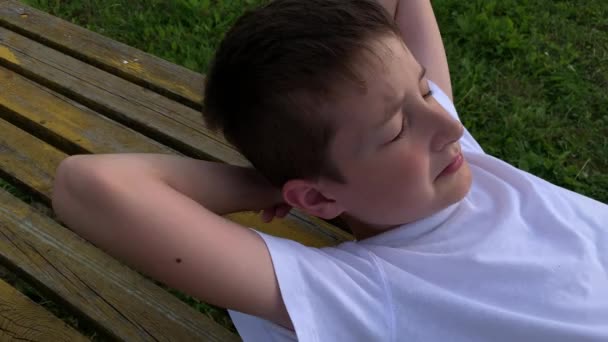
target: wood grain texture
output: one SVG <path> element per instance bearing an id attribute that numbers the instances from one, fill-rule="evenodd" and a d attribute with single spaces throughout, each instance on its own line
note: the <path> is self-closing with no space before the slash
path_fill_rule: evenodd
<path id="1" fill-rule="evenodd" d="M 89 341 L 83 336 L 68 325 L 34 302 L 2 280 L 0 280 L 0 341 L 22 340 L 23 341 L 58 341 L 72 342 Z"/>
<path id="2" fill-rule="evenodd" d="M 0 25 L 22 33 L 53 47 L 67 54 L 88 62 L 112 73 L 165 95 L 198 109 L 202 101 L 204 85 L 204 76 L 200 74 L 187 69 L 110 39 L 48 14 L 13 0 L 0 0 Z"/>
<path id="3" fill-rule="evenodd" d="M 134 113 L 144 110 L 163 112 L 163 100 L 150 100 L 155 97 L 140 89 L 133 90 L 135 86 L 122 83 L 117 87 L 118 82 L 115 78 L 92 71 L 91 67 L 24 38 L 4 30 L 4 40 L 0 34 L 0 46 L 4 46 L 11 54 L 13 62 L 0 56 L 0 63 L 7 64 L 24 72 L 30 77 L 48 83 L 54 84 L 72 93 L 76 92 L 81 102 L 89 103 L 106 108 L 112 103 L 112 109 L 132 121 Z M 325 241 L 330 241 L 334 244 L 346 240 L 352 240 L 352 236 L 324 221 L 294 210 L 289 216 L 288 225 L 293 222 L 299 226 L 307 226 L 314 236 L 310 239 L 307 234 L 295 236 L 283 233 L 279 236 L 285 236 L 314 245 L 325 245 Z M 166 125 L 155 123 L 156 116 L 139 115 L 139 122 L 151 122 L 157 131 L 166 132 L 174 140 L 188 140 L 191 136 L 200 137 L 200 130 L 196 123 L 198 114 L 181 110 L 175 110 L 176 115 L 169 120 L 177 120 L 184 126 L 190 127 L 189 131 L 178 130 L 177 134 L 171 133 L 172 129 Z M 212 155 L 211 159 L 224 161 L 234 165 L 250 165 L 247 161 L 230 147 L 223 149 L 215 144 L 213 138 L 207 141 L 201 140 L 196 148 L 204 154 Z M 66 144 L 64 150 L 72 154 L 85 152 L 106 153 L 132 151 L 132 149 L 120 150 L 101 150 L 109 152 L 96 152 L 89 148 L 80 146 L 76 147 L 72 143 L 79 143 L 80 139 L 73 135 L 67 136 L 54 130 L 54 136 L 46 134 L 52 139 Z M 30 19 L 33 15 L 49 16 L 43 13 L 28 12 L 27 7 L 15 7 L 13 0 L 0 1 L 0 15 L 8 14 L 4 20 L 15 19 L 15 23 L 21 22 L 16 14 L 27 12 Z M 133 95 L 138 104 L 144 103 L 149 109 L 139 109 L 132 107 L 121 107 L 117 101 L 130 101 L 122 93 Z M 75 121 L 70 117 L 68 120 L 82 126 L 86 134 L 89 121 Z M 23 24 L 27 26 L 44 25 L 36 20 Z M 22 103 L 33 98 L 28 95 L 24 95 L 17 101 Z M 184 143 L 190 147 L 196 146 L 196 139 Z M 26 129 L 33 133 L 40 131 L 40 126 Z M 49 122 L 42 119 L 46 125 L 44 132 L 49 132 Z M 320 235 L 331 238 L 315 239 L 314 235 Z M 255 218 L 252 223 L 259 227 L 260 222 Z M 286 231 L 278 226 L 272 231 Z M 96 89 L 94 92 L 86 92 L 82 89 Z M 61 66 L 64 59 L 69 67 Z M 73 102 L 67 101 L 74 106 L 80 106 Z M 218 136 L 215 141 L 224 141 Z M 134 149 L 140 153 L 148 151 Z M 81 72 L 77 70 L 89 70 L 89 72 Z M 90 99 L 94 94 L 96 101 Z M 192 156 L 197 158 L 197 152 Z M 58 95 L 52 91 L 54 97 Z M 30 123 L 37 123 L 28 119 Z M 95 80 L 98 76 L 101 81 Z M 50 17 L 51 21 L 57 19 Z"/>
<path id="4" fill-rule="evenodd" d="M 193 157 L 209 159 L 242 166 L 250 165 L 243 156 L 220 135 L 209 130 L 205 125 L 200 112 L 78 60 L 61 53 L 6 29 L 0 27 L 0 63 L 23 74 L 39 83 L 43 84 L 96 111 L 124 123 L 130 127 Z"/>
<path id="5" fill-rule="evenodd" d="M 126 152 L 180 154 L 220 161 L 236 165 L 248 165 L 245 159 L 220 137 L 206 130 L 199 111 L 202 100 L 204 76 L 190 71 L 11 0 L 0 0 L 0 58 L 0 174 L 17 180 L 50 204 L 54 174 L 59 162 L 72 153 L 122 153 Z M 18 270 L 121 340 L 230 341 L 236 337 L 158 287 L 55 222 L 5 192 L 0 190 L 0 259 Z M 256 213 L 239 213 L 228 216 L 235 222 L 271 234 L 296 240 L 310 246 L 328 246 L 352 239 L 351 235 L 323 221 L 295 211 L 285 219 L 263 224 Z"/>
<path id="6" fill-rule="evenodd" d="M 11 177 L 18 180 L 38 194 L 45 203 L 50 203 L 54 175 L 60 161 L 66 158 L 68 154 L 58 149 L 5 121 L 0 119 L 0 129 L 3 133 L 0 137 L 0 170 Z M 119 145 L 114 140 L 117 135 L 112 135 L 117 128 L 98 133 L 99 139 L 90 139 L 85 135 L 79 135 L 76 124 L 81 120 L 77 115 L 70 120 L 62 116 L 56 118 L 54 113 L 63 113 L 52 109 L 64 104 L 47 104 L 42 100 L 42 107 L 31 108 L 24 114 L 27 119 L 37 123 L 44 120 L 44 127 L 38 129 L 49 129 L 53 133 L 64 137 L 69 136 L 69 143 L 86 149 L 87 152 L 98 154 L 103 153 L 139 152 L 168 154 L 175 153 L 147 138 L 134 134 Z M 276 220 L 269 224 L 262 223 L 258 215 L 251 213 L 238 213 L 227 216 L 232 220 L 242 225 L 255 228 L 273 235 L 290 238 L 310 246 L 327 246 L 353 239 L 349 234 L 320 220 L 311 218 L 295 211 L 282 220 Z M 8 103 L 9 107 L 18 112 L 7 114 L 11 116 L 21 115 L 23 108 Z M 2 78 L 2 68 L 0 68 L 0 107 L 3 107 Z M 64 103 L 64 99 L 57 97 L 56 101 Z M 36 106 L 37 101 L 28 105 Z M 51 108 L 50 112 L 46 112 L 47 108 Z M 0 118 L 3 115 L 0 109 Z"/>
<path id="7" fill-rule="evenodd" d="M 4 191 L 0 191 L 0 249 L 4 261 L 19 273 L 35 280 L 36 285 L 54 294 L 98 324 L 116 338 L 128 341 L 237 341 L 236 336 L 185 304 L 169 293 L 120 263 L 47 217 L 35 211 L 26 204 Z"/>
<path id="8" fill-rule="evenodd" d="M 72 153 L 100 153 L 136 151 L 145 152 L 155 152 L 162 151 L 166 153 L 174 152 L 171 149 L 134 131 L 104 117 L 86 107 L 71 100 L 21 76 L 10 70 L 0 67 L 0 117 L 19 124 L 27 128 L 32 133 L 47 137 Z"/>
<path id="9" fill-rule="evenodd" d="M 56 169 L 60 162 L 68 156 L 65 153 L 19 129 L 4 120 L 0 119 L 0 160 L 0 171 L 6 175 L 24 184 L 34 192 L 38 194 L 46 203 L 50 208 L 50 195 L 52 192 L 53 180 Z"/>

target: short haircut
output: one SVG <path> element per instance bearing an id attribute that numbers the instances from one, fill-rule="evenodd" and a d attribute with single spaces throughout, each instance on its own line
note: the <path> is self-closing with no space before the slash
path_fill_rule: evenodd
<path id="1" fill-rule="evenodd" d="M 365 50 L 374 53 L 373 42 L 381 37 L 392 35 L 399 36 L 399 31 L 393 19 L 383 7 L 374 0 L 276 0 L 266 5 L 245 13 L 226 34 L 211 63 L 206 81 L 203 108 L 203 116 L 210 129 L 218 130 L 275 186 L 281 187 L 290 179 L 317 179 L 322 176 L 344 183 L 342 175 L 329 157 L 328 147 L 335 134 L 337 124 L 330 113 L 323 113 L 322 109 L 346 82 L 363 83 L 358 73 Z"/>

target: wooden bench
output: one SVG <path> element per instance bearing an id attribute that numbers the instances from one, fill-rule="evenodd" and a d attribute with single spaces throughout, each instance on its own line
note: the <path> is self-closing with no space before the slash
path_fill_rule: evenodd
<path id="1" fill-rule="evenodd" d="M 49 209 L 54 174 L 59 162 L 71 154 L 140 152 L 173 154 L 248 166 L 247 161 L 221 137 L 206 129 L 200 113 L 204 76 L 109 39 L 12 0 L 0 0 L 0 177 L 33 196 L 34 201 L 30 204 L 0 189 L 0 264 L 32 283 L 37 288 L 47 293 L 110 336 L 119 340 L 223 341 L 238 340 L 237 336 L 178 299 L 166 290 L 102 252 L 60 224 Z M 32 340 L 72 341 L 86 338 L 5 282 L 0 281 L 0 340 L 22 338 Z M 230 215 L 231 219 L 244 225 L 256 227 L 265 232 L 294 239 L 311 246 L 332 245 L 353 237 L 323 221 L 295 212 L 283 220 L 264 225 L 253 212 Z M 33 207 L 34 202 L 41 202 L 46 211 Z"/>

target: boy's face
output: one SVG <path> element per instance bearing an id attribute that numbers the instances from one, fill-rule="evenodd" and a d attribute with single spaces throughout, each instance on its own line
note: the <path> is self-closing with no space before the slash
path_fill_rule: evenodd
<path id="1" fill-rule="evenodd" d="M 344 213 L 377 232 L 426 217 L 462 199 L 469 190 L 471 183 L 471 172 L 463 157 L 460 167 L 456 168 L 461 151 L 459 140 L 463 133 L 463 127 L 460 122 L 452 118 L 429 93 L 430 89 L 422 68 L 402 42 L 396 37 L 388 37 L 381 40 L 389 49 L 380 46 L 376 51 L 382 59 L 382 64 L 374 62 L 374 68 L 369 65 L 362 73 L 367 85 L 366 91 L 353 87 L 344 91 L 344 95 L 330 106 L 333 113 L 342 113 L 337 116 L 338 129 L 330 147 L 330 155 L 346 180 L 346 184 L 323 180 L 319 189 L 340 206 Z"/>

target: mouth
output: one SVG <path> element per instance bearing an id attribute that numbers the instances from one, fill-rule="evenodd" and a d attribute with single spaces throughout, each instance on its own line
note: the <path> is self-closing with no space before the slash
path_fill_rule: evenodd
<path id="1" fill-rule="evenodd" d="M 464 162 L 464 157 L 462 153 L 463 152 L 459 152 L 454 158 L 452 161 L 437 177 L 438 178 L 448 175 L 452 174 L 458 171 L 463 164 Z"/>

